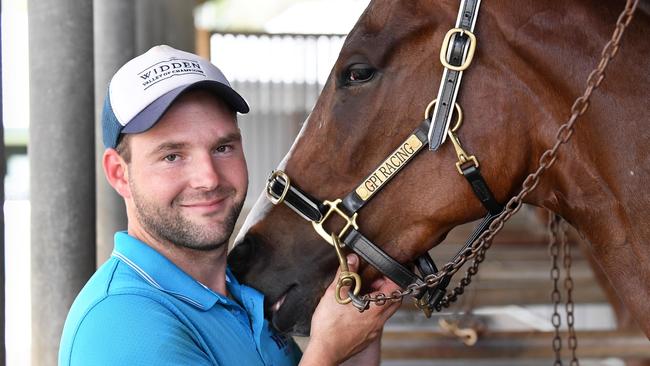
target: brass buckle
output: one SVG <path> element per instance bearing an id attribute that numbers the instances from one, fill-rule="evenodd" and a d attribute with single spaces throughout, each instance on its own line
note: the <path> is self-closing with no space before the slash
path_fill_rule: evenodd
<path id="1" fill-rule="evenodd" d="M 288 175 L 284 172 L 279 170 L 273 172 L 268 179 L 268 182 L 265 193 L 270 202 L 274 205 L 277 205 L 283 202 L 290 188 L 290 179 Z M 285 186 L 281 195 L 277 199 L 271 189 L 271 183 L 278 177 L 282 178 L 285 182 Z"/>
<path id="2" fill-rule="evenodd" d="M 346 225 L 343 228 L 338 234 L 337 238 L 341 238 L 349 228 L 359 229 L 357 222 L 356 224 L 357 212 L 350 217 L 337 206 L 343 201 L 340 199 L 336 199 L 334 202 L 326 200 L 322 204 L 330 208 L 320 221 L 313 221 L 312 224 L 315 230 L 323 239 L 335 247 L 336 243 L 332 238 L 331 234 L 327 233 L 323 226 L 324 222 L 328 219 L 333 212 L 337 213 L 341 217 L 346 221 Z"/>
<path id="3" fill-rule="evenodd" d="M 468 155 L 462 147 L 458 138 L 453 131 L 449 131 L 448 134 L 456 152 L 458 160 L 455 165 L 459 173 L 463 175 L 461 167 L 465 164 L 469 162 L 473 163 L 475 167 L 479 168 L 479 163 L 477 159 L 474 155 Z"/>
<path id="4" fill-rule="evenodd" d="M 457 71 L 463 71 L 469 67 L 473 59 L 475 51 L 476 45 L 476 39 L 475 35 L 471 32 L 467 30 L 459 28 L 451 28 L 447 33 L 444 38 L 440 53 L 440 60 L 443 66 L 449 69 Z M 466 34 L 470 38 L 470 42 L 469 49 L 466 56 L 464 62 L 459 66 L 455 66 L 450 64 L 447 60 L 447 55 L 449 47 L 450 40 L 452 36 L 457 33 L 460 35 Z"/>

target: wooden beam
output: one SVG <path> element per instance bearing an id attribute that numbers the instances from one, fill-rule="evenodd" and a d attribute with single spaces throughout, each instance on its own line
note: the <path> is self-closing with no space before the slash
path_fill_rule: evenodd
<path id="1" fill-rule="evenodd" d="M 389 329 L 384 332 L 382 343 L 382 359 L 389 360 L 458 359 L 502 359 L 553 358 L 554 354 L 551 345 L 553 332 L 488 332 L 481 335 L 474 346 L 466 346 L 456 338 L 439 332 L 427 331 L 393 331 Z M 647 338 L 640 333 L 632 332 L 608 331 L 581 331 L 577 333 L 578 345 L 577 353 L 579 358 L 599 358 L 650 359 L 650 344 Z M 567 356 L 566 339 L 563 348 L 563 354 Z"/>
<path id="2" fill-rule="evenodd" d="M 195 28 L 195 48 L 196 54 L 206 59 L 210 60 L 210 44 L 211 32 L 208 30 L 199 28 Z"/>

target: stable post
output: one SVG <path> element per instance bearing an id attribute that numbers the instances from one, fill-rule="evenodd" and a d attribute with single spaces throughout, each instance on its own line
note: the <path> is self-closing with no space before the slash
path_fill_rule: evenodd
<path id="1" fill-rule="evenodd" d="M 29 29 L 30 105 L 29 153 L 30 157 L 31 233 L 32 364 L 42 366 L 56 365 L 61 332 L 70 305 L 95 268 L 95 180 L 93 54 L 93 22 L 92 2 L 79 0 L 28 0 Z"/>
<path id="2" fill-rule="evenodd" d="M 198 2 L 183 0 L 140 0 L 136 2 L 136 33 L 136 50 L 137 54 L 142 54 L 154 46 L 160 44 L 165 44 L 175 48 L 190 52 L 194 52 L 195 42 L 195 31 L 193 11 Z"/>
<path id="3" fill-rule="evenodd" d="M 116 231 L 127 229 L 126 209 L 123 200 L 108 183 L 105 177 L 102 164 L 102 158 L 104 151 L 102 136 L 101 118 L 104 100 L 109 82 L 112 76 L 122 65 L 135 56 L 135 3 L 131 0 L 94 0 L 93 5 L 94 20 L 95 108 L 95 138 L 97 201 L 97 245 L 96 262 L 98 267 L 110 257 L 114 244 L 113 238 Z"/>
<path id="4" fill-rule="evenodd" d="M 4 131 L 3 118 L 2 97 L 3 93 L 2 86 L 2 78 L 0 77 L 0 143 L 0 171 L 0 330 L 0 338 L 2 346 L 0 348 L 0 366 L 4 366 L 6 362 L 5 315 L 6 311 L 5 298 L 5 282 L 6 278 L 5 267 L 5 245 L 4 240 L 5 232 L 4 209 L 3 211 L 5 198 L 4 191 L 4 178 L 6 174 L 6 159 L 4 151 Z M 2 24 L 0 16 L 0 76 L 2 75 Z M 2 15 L 1 3 L 0 1 L 0 15 Z"/>

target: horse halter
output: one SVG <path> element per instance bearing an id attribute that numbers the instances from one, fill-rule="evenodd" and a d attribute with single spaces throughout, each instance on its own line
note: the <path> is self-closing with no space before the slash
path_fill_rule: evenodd
<path id="1" fill-rule="evenodd" d="M 455 28 L 451 29 L 444 38 L 440 56 L 444 69 L 437 98 L 427 106 L 424 119 L 406 140 L 402 143 L 370 174 L 351 192 L 342 199 L 319 201 L 291 183 L 289 176 L 282 171 L 274 171 L 269 178 L 266 190 L 267 198 L 275 205 L 284 203 L 304 219 L 311 222 L 316 232 L 326 241 L 334 246 L 340 262 L 341 271 L 335 295 L 338 302 L 343 304 L 352 303 L 360 312 L 368 308 L 369 301 L 358 295 L 361 287 L 361 280 L 359 275 L 348 270 L 342 248 L 347 247 L 402 288 L 423 288 L 423 277 L 439 272 L 434 262 L 428 253 L 417 258 L 414 264 L 420 275 L 396 261 L 371 241 L 360 233 L 356 220 L 360 209 L 428 144 L 431 151 L 437 150 L 448 136 L 452 142 L 458 158 L 456 165 L 458 172 L 466 178 L 476 196 L 488 212 L 453 259 L 455 259 L 470 248 L 476 239 L 489 228 L 491 222 L 501 213 L 503 208 L 495 199 L 480 171 L 478 159 L 464 150 L 456 134 L 462 123 L 463 116 L 460 106 L 455 103 L 463 71 L 470 66 L 476 45 L 476 37 L 472 34 L 481 0 L 462 0 Z M 452 275 L 447 275 L 436 285 L 413 293 L 416 305 L 429 317 L 434 310 L 441 311 L 440 305 Z M 323 225 L 334 213 L 346 221 L 339 233 L 329 233 Z M 453 128 L 448 128 L 455 108 L 457 118 Z M 342 287 L 350 287 L 346 298 L 342 298 L 340 294 Z"/>

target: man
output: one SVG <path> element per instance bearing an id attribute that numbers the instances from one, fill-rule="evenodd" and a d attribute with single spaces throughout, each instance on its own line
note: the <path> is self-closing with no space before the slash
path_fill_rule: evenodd
<path id="1" fill-rule="evenodd" d="M 335 365 L 359 352 L 356 362 L 378 362 L 378 336 L 385 321 L 398 306 L 376 307 L 363 314 L 334 302 L 331 285 L 314 314 L 311 340 L 303 357 L 293 341 L 274 332 L 264 318 L 263 296 L 255 290 L 239 284 L 227 267 L 227 243 L 245 198 L 248 178 L 236 113 L 247 113 L 250 107 L 230 85 L 218 68 L 198 56 L 165 46 L 157 46 L 123 66 L 111 80 L 103 111 L 104 170 L 108 181 L 125 200 L 129 231 L 115 233 L 115 250 L 110 259 L 100 267 L 75 300 L 64 326 L 59 355 L 59 365 L 294 365 L 299 361 L 305 365 Z M 396 286 L 388 281 L 380 282 L 383 292 L 393 291 Z M 356 324 L 341 332 L 341 324 Z M 356 268 L 356 258 L 350 257 L 351 265 Z"/>

